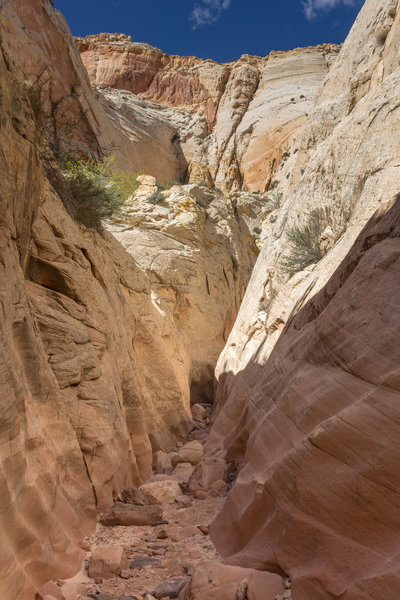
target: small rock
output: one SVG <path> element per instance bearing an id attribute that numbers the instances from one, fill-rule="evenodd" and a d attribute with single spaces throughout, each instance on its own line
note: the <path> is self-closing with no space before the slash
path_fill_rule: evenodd
<path id="1" fill-rule="evenodd" d="M 169 545 L 168 542 L 159 541 L 156 543 L 149 544 L 149 548 L 152 549 L 168 548 Z"/>
<path id="2" fill-rule="evenodd" d="M 190 499 L 187 495 L 183 495 L 181 494 L 175 498 L 175 502 L 177 503 L 179 508 L 185 508 L 190 507 L 192 503 Z"/>
<path id="3" fill-rule="evenodd" d="M 159 531 L 157 535 L 157 539 L 167 539 L 169 537 L 167 532 L 165 532 L 167 531 L 163 529 Z"/>
<path id="4" fill-rule="evenodd" d="M 110 594 L 106 592 L 101 592 L 99 593 L 93 593 L 87 594 L 88 599 L 89 598 L 91 598 L 94 600 L 113 600 L 113 596 Z"/>
<path id="5" fill-rule="evenodd" d="M 289 578 L 285 579 L 284 580 L 284 586 L 286 589 L 290 589 L 291 587 L 291 579 Z"/>
<path id="6" fill-rule="evenodd" d="M 193 525 L 188 525 L 179 529 L 171 535 L 171 539 L 174 541 L 178 542 L 183 540 L 194 536 L 199 535 L 200 535 L 202 538 L 204 534 L 201 532 L 199 528 Z"/>
<path id="7" fill-rule="evenodd" d="M 86 551 L 90 551 L 91 549 L 91 545 L 88 541 L 84 540 L 81 540 L 78 545 L 79 545 L 80 548 Z"/>
<path id="8" fill-rule="evenodd" d="M 102 584 L 103 582 L 103 581 L 102 577 L 95 577 L 94 579 L 94 583 L 97 584 Z"/>
<path id="9" fill-rule="evenodd" d="M 162 583 L 152 592 L 153 596 L 158 600 L 160 600 L 167 597 L 172 598 L 177 598 L 180 592 L 185 586 L 187 582 L 187 578 L 173 578 Z"/>
<path id="10" fill-rule="evenodd" d="M 165 555 L 167 550 L 164 548 L 159 548 L 161 549 L 156 549 L 152 550 L 152 555 L 155 556 L 163 556 Z"/>
<path id="11" fill-rule="evenodd" d="M 88 570 L 89 577 L 94 577 L 110 578 L 119 574 L 120 571 L 126 567 L 127 563 L 125 552 L 121 546 L 101 546 L 96 548 L 91 558 Z"/>
<path id="12" fill-rule="evenodd" d="M 131 573 L 128 570 L 122 569 L 119 575 L 120 578 L 125 579 L 129 579 L 131 577 Z"/>
<path id="13" fill-rule="evenodd" d="M 165 520 L 158 520 L 160 521 L 156 521 L 150 525 L 153 527 L 160 525 L 169 524 L 169 521 Z"/>
<path id="14" fill-rule="evenodd" d="M 158 559 L 153 558 L 149 557 L 140 557 L 142 558 L 137 558 L 129 564 L 129 569 L 142 569 L 149 565 L 154 566 L 160 566 L 161 564 L 160 560 Z"/>
<path id="15" fill-rule="evenodd" d="M 156 598 L 154 598 L 154 596 L 150 594 L 146 594 L 144 598 L 144 600 L 156 600 Z"/>

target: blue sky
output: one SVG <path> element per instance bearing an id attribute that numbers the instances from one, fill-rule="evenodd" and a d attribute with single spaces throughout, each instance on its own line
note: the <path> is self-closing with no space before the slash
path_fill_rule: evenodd
<path id="1" fill-rule="evenodd" d="M 314 45 L 326 42 L 342 43 L 350 29 L 364 0 L 55 0 L 55 7 L 64 14 L 74 35 L 84 35 L 103 32 L 118 32 L 132 35 L 134 41 L 149 43 L 170 54 L 190 55 L 222 61 L 228 61 L 236 59 L 245 53 L 264 56 L 272 50 L 284 50 L 300 46 Z"/>

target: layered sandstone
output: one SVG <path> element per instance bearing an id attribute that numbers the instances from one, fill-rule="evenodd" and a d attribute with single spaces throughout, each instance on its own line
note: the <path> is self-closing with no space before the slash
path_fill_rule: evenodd
<path id="1" fill-rule="evenodd" d="M 2 95 L 2 116 L 0 132 L 2 190 L 0 263 L 2 287 L 1 336 L 1 376 L 0 465 L 2 498 L 0 516 L 2 535 L 1 545 L 0 594 L 5 600 L 30 599 L 48 578 L 72 576 L 82 557 L 76 543 L 95 525 L 96 513 L 110 505 L 114 496 L 124 488 L 141 483 L 150 476 L 153 450 L 168 449 L 189 431 L 189 387 L 185 351 L 178 338 L 173 321 L 160 312 L 147 275 L 110 234 L 86 231 L 71 220 L 41 165 L 40 155 L 55 184 L 59 178 L 58 168 L 41 130 L 47 115 L 36 114 L 34 98 L 20 74 L 23 68 L 40 68 L 41 47 L 50 39 L 68 49 L 68 33 L 63 38 L 60 19 L 47 2 L 24 3 L 17 1 L 2 4 L 0 72 Z M 63 56 L 64 75 L 59 80 L 54 62 L 48 61 L 49 92 L 61 94 L 75 82 L 73 61 L 78 54 Z M 96 136 L 85 130 L 85 119 L 80 142 L 78 124 L 71 134 L 70 147 L 88 153 L 98 151 Z M 25 35 L 21 19 L 25 17 L 33 29 L 23 53 L 17 37 Z M 63 123 L 55 118 L 53 130 L 47 131 L 51 145 L 56 142 L 51 132 L 64 133 Z M 75 96 L 70 103 L 79 119 L 80 103 Z M 12 55 L 6 48 L 5 40 L 11 40 Z"/>
<path id="2" fill-rule="evenodd" d="M 228 563 L 284 573 L 292 577 L 292 592 L 296 600 L 336 598 L 370 600 L 380 597 L 396 599 L 400 588 L 398 553 L 399 535 L 396 516 L 399 485 L 394 466 L 399 459 L 396 446 L 399 389 L 397 377 L 398 361 L 395 340 L 399 319 L 399 202 L 392 203 L 398 192 L 400 146 L 394 133 L 400 126 L 398 99 L 400 86 L 398 2 L 367 1 L 325 81 L 299 142 L 279 219 L 263 228 L 264 243 L 236 322 L 217 367 L 217 413 L 207 449 L 241 465 L 239 477 L 211 531 L 218 550 Z M 317 207 L 325 217 L 327 229 L 319 240 L 324 258 L 289 277 L 282 264 L 290 251 L 288 235 L 295 225 L 303 226 Z"/>
<path id="3" fill-rule="evenodd" d="M 161 107 L 157 113 L 176 128 L 173 136 L 174 152 L 180 154 L 192 182 L 210 181 L 229 189 L 245 188 L 254 191 L 268 189 L 288 144 L 302 127 L 311 108 L 316 91 L 338 51 L 338 46 L 328 45 L 283 52 L 273 52 L 265 58 L 244 55 L 236 62 L 223 64 L 191 57 L 170 56 L 146 44 L 132 42 L 128 36 L 101 34 L 78 39 L 78 46 L 92 82 L 97 85 L 132 92 L 136 97 L 125 95 L 125 101 L 130 100 L 137 112 L 137 97 L 150 101 Z M 188 176 L 181 168 L 177 176 Z M 167 182 L 169 178 L 165 174 L 161 181 Z M 140 105 L 147 111 L 146 103 Z M 106 93 L 107 101 L 113 100 Z M 114 93 L 114 99 L 122 95 Z"/>
<path id="4" fill-rule="evenodd" d="M 270 195 L 254 195 L 236 192 L 227 197 L 220 192 L 210 192 L 205 187 L 194 185 L 174 186 L 168 191 L 158 192 L 151 177 L 141 178 L 142 184 L 133 203 L 126 208 L 124 213 L 107 224 L 107 228 L 135 259 L 149 275 L 152 289 L 156 293 L 158 307 L 162 314 L 169 315 L 180 335 L 189 360 L 189 379 L 191 383 L 191 402 L 212 401 L 215 365 L 232 327 L 259 251 L 257 241 L 263 218 L 267 217 L 275 206 Z M 158 203 L 152 203 L 152 194 L 158 195 Z"/>

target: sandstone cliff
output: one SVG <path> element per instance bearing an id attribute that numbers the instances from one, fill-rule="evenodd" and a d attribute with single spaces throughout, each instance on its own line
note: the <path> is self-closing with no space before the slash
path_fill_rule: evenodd
<path id="1" fill-rule="evenodd" d="M 380 597 L 397 598 L 400 584 L 397 559 L 398 529 L 394 514 L 399 488 L 393 466 L 398 459 L 393 442 L 396 430 L 398 387 L 395 378 L 397 359 L 392 340 L 398 319 L 397 263 L 398 259 L 398 203 L 381 219 L 372 216 L 379 207 L 381 217 L 398 192 L 400 146 L 394 133 L 400 127 L 398 101 L 400 74 L 398 54 L 399 24 L 398 2 L 367 1 L 322 86 L 299 143 L 297 155 L 291 157 L 292 169 L 279 218 L 263 230 L 264 243 L 236 322 L 217 367 L 217 415 L 208 446 L 244 466 L 214 529 L 214 541 L 228 562 L 287 573 L 293 578 L 293 592 L 295 599 L 322 598 L 370 599 Z M 303 230 L 314 214 L 320 215 L 325 224 L 316 237 L 321 259 L 289 275 L 283 266 L 294 249 L 289 237 L 296 227 Z M 238 523 L 228 540 L 226 522 Z"/>
<path id="2" fill-rule="evenodd" d="M 139 188 L 135 201 L 118 217 L 106 226 L 150 276 L 151 286 L 157 296 L 160 309 L 171 318 L 182 339 L 190 364 L 188 377 L 191 387 L 191 403 L 212 401 L 213 395 L 215 365 L 232 327 L 259 251 L 257 244 L 262 222 L 276 207 L 273 194 L 260 195 L 236 192 L 227 196 L 218 191 L 208 191 L 205 187 L 194 184 L 181 186 L 177 185 L 164 192 L 157 192 L 153 178 L 145 177 L 153 185 Z M 152 205 L 152 195 L 158 196 L 158 202 Z"/>
<path id="3" fill-rule="evenodd" d="M 313 102 L 316 91 L 338 51 L 338 46 L 329 45 L 283 52 L 273 52 L 265 58 L 243 55 L 237 62 L 222 64 L 190 57 L 170 56 L 146 44 L 132 42 L 128 36 L 102 34 L 78 39 L 78 46 L 92 82 L 98 85 L 133 92 L 137 97 L 151 101 L 157 106 L 159 116 L 176 129 L 171 136 L 172 148 L 167 144 L 168 150 L 180 158 L 181 167 L 172 179 L 189 177 L 191 182 L 212 181 L 227 189 L 243 188 L 255 191 L 268 189 L 289 142 L 304 124 Z M 137 113 L 155 106 L 148 103 L 139 104 L 135 98 L 125 94 L 125 101 L 131 100 Z M 170 176 L 166 172 L 161 179 L 165 184 Z M 153 169 L 147 172 L 157 176 Z M 114 99 L 122 95 L 114 93 Z M 106 94 L 108 102 L 113 100 Z"/>
<path id="4" fill-rule="evenodd" d="M 17 1 L 2 4 L 0 73 L 2 112 L 0 135 L 0 159 L 2 176 L 1 211 L 1 394 L 0 455 L 2 500 L 0 514 L 2 533 L 1 549 L 0 596 L 6 600 L 31 598 L 43 582 L 55 576 L 72 576 L 82 559 L 76 543 L 95 525 L 96 513 L 111 504 L 113 496 L 128 485 L 137 484 L 151 475 L 152 450 L 170 446 L 189 431 L 189 389 L 185 353 L 173 325 L 158 307 L 147 276 L 111 235 L 87 232 L 72 221 L 41 166 L 40 155 L 45 156 L 47 169 L 58 170 L 41 129 L 47 118 L 35 120 L 35 100 L 20 74 L 23 68 L 40 68 L 40 46 L 47 35 L 68 47 L 68 35 L 62 36 L 58 29 L 47 31 L 59 18 L 47 2 L 24 4 Z M 65 143 L 88 154 L 98 151 L 96 136 L 80 115 L 80 99 L 72 95 L 70 107 L 81 121 L 82 141 L 78 122 Z M 64 76 L 59 79 L 49 60 L 49 93 L 55 94 L 62 85 L 70 89 L 77 77 L 67 53 L 63 58 Z M 31 42 L 22 53 L 13 24 L 23 29 L 19 16 L 38 22 L 29 35 Z M 48 133 L 51 145 L 66 131 L 61 116 L 68 114 L 67 106 Z M 11 40 L 12 56 L 5 47 L 4 39 Z M 13 59 L 22 61 L 16 68 Z"/>

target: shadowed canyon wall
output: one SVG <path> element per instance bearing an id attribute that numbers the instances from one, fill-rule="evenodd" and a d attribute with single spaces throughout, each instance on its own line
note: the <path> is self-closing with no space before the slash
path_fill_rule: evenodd
<path id="1" fill-rule="evenodd" d="M 217 365 L 217 409 L 207 451 L 220 453 L 241 466 L 239 477 L 212 529 L 215 543 L 226 562 L 286 573 L 292 577 L 292 593 L 295 600 L 338 598 L 360 600 L 398 597 L 400 588 L 397 520 L 399 485 L 396 466 L 399 459 L 396 443 L 399 393 L 396 339 L 399 320 L 399 202 L 392 203 L 398 192 L 400 147 L 395 133 L 400 127 L 399 103 L 400 67 L 397 49 L 399 37 L 399 3 L 367 0 L 319 93 L 300 140 L 278 219 L 265 230 L 264 243 L 231 335 Z M 289 276 L 283 265 L 291 251 L 290 234 L 294 226 L 304 227 L 315 209 L 324 221 L 319 242 L 322 258 Z"/>

